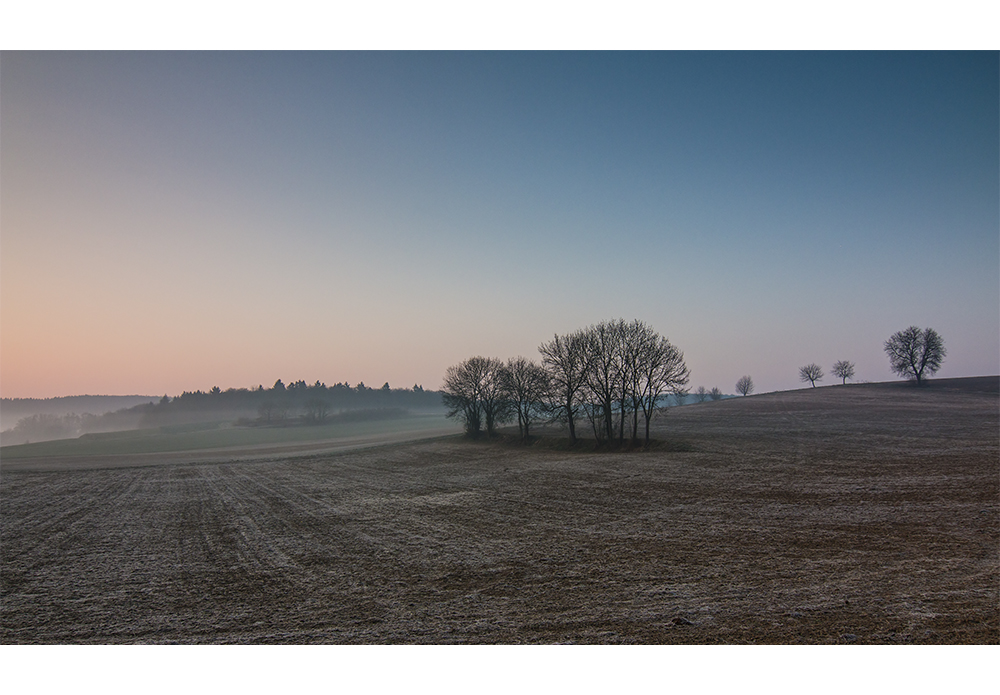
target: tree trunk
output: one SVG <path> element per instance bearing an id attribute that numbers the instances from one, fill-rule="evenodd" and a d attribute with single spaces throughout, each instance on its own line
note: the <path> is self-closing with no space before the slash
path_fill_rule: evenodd
<path id="1" fill-rule="evenodd" d="M 614 434 L 613 411 L 612 407 L 613 401 L 609 399 L 603 405 L 606 429 L 606 432 L 609 444 L 614 443 Z"/>
<path id="2" fill-rule="evenodd" d="M 624 444 L 624 438 L 626 418 L 626 405 L 624 395 L 623 398 L 619 400 L 620 409 L 619 440 L 620 444 Z"/>

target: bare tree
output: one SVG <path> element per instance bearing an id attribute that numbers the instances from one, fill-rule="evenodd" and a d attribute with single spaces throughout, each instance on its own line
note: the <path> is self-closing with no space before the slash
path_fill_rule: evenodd
<path id="1" fill-rule="evenodd" d="M 943 340 L 933 329 L 927 328 L 922 331 L 915 325 L 892 335 L 883 347 L 889 358 L 892 371 L 900 376 L 915 379 L 919 387 L 925 373 L 929 375 L 936 373 L 940 368 L 946 353 Z"/>
<path id="2" fill-rule="evenodd" d="M 685 364 L 683 353 L 666 339 L 650 329 L 642 343 L 638 364 L 640 375 L 639 406 L 642 410 L 645 421 L 645 443 L 648 447 L 650 439 L 650 420 L 657 411 L 661 397 L 671 392 L 680 400 L 686 393 L 684 386 L 689 382 L 689 371 Z"/>
<path id="3" fill-rule="evenodd" d="M 643 392 L 645 370 L 643 364 L 650 354 L 650 347 L 659 336 L 654 330 L 642 321 L 636 320 L 626 324 L 623 320 L 619 320 L 618 347 L 618 367 L 620 371 L 619 388 L 619 441 L 624 442 L 626 418 L 631 414 L 631 438 L 633 442 L 637 439 L 638 427 L 638 414 L 640 410 Z"/>
<path id="4" fill-rule="evenodd" d="M 851 362 L 844 360 L 835 363 L 833 366 L 831 371 L 833 375 L 843 379 L 842 383 L 845 384 L 848 378 L 853 378 L 855 373 L 855 365 Z"/>
<path id="5" fill-rule="evenodd" d="M 690 394 L 689 389 L 680 387 L 674 390 L 674 395 L 677 405 L 680 406 L 684 405 L 687 398 Z"/>
<path id="6" fill-rule="evenodd" d="M 306 402 L 306 411 L 305 418 L 307 422 L 316 423 L 322 423 L 327 419 L 329 411 L 329 403 L 323 398 L 315 397 Z"/>
<path id="7" fill-rule="evenodd" d="M 538 348 L 550 378 L 552 405 L 556 417 L 563 419 L 568 423 L 571 444 L 576 442 L 575 418 L 580 407 L 579 396 L 586 382 L 587 361 L 586 338 L 582 330 L 565 336 L 555 335 L 552 341 L 543 344 Z"/>
<path id="8" fill-rule="evenodd" d="M 699 386 L 695 393 L 695 397 L 699 403 L 703 403 L 708 396 L 708 392 L 704 386 Z"/>
<path id="9" fill-rule="evenodd" d="M 604 407 L 600 400 L 587 384 L 581 390 L 579 397 L 580 407 L 591 426 L 594 436 L 596 442 L 599 443 L 605 440 L 606 434 L 605 428 Z"/>
<path id="10" fill-rule="evenodd" d="M 600 406 L 603 415 L 605 436 L 609 442 L 614 441 L 614 407 L 619 391 L 619 382 L 622 377 L 619 362 L 620 323 L 605 321 L 585 329 L 588 368 L 585 373 L 587 386 L 593 397 Z"/>
<path id="11" fill-rule="evenodd" d="M 721 391 L 718 387 L 713 387 L 709 393 L 710 400 L 717 401 L 722 399 L 723 395 Z"/>
<path id="12" fill-rule="evenodd" d="M 266 423 L 270 423 L 276 416 L 279 407 L 271 400 L 265 400 L 258 408 L 258 419 Z"/>
<path id="13" fill-rule="evenodd" d="M 638 439 L 639 416 L 640 411 L 646 421 L 646 438 L 648 443 L 649 420 L 661 405 L 663 397 L 670 393 L 683 392 L 689 376 L 681 353 L 643 321 L 616 319 L 592 325 L 567 337 L 556 336 L 554 340 L 540 347 L 551 381 L 558 412 L 572 423 L 571 417 L 582 410 L 593 428 L 596 441 L 624 443 L 628 427 L 633 441 Z M 571 402 L 568 397 L 572 386 L 576 386 Z M 571 440 L 575 440 L 575 432 L 571 429 Z"/>
<path id="14" fill-rule="evenodd" d="M 529 427 L 532 422 L 536 420 L 544 408 L 550 385 L 548 373 L 539 365 L 522 357 L 509 359 L 503 371 L 504 385 L 508 399 L 517 415 L 519 431 L 522 441 L 527 442 L 530 435 Z"/>
<path id="15" fill-rule="evenodd" d="M 818 365 L 812 362 L 811 364 L 801 367 L 799 371 L 800 381 L 804 382 L 809 381 L 815 389 L 815 382 L 821 380 L 824 375 L 822 368 Z"/>
<path id="16" fill-rule="evenodd" d="M 447 416 L 460 418 L 465 424 L 466 433 L 473 438 L 478 437 L 482 428 L 483 413 L 482 396 L 483 383 L 489 370 L 489 362 L 487 358 L 475 356 L 457 365 L 450 366 L 446 371 L 442 393 L 443 402 L 448 411 Z"/>
<path id="17" fill-rule="evenodd" d="M 484 424 L 485 424 L 488 438 L 493 438 L 497 426 L 509 420 L 513 411 L 512 404 L 508 398 L 505 386 L 505 365 L 499 358 L 485 358 L 486 364 L 480 391 Z"/>
<path id="18" fill-rule="evenodd" d="M 736 384 L 736 390 L 744 396 L 746 396 L 754 391 L 754 385 L 752 379 L 749 375 L 745 375 L 738 380 Z"/>

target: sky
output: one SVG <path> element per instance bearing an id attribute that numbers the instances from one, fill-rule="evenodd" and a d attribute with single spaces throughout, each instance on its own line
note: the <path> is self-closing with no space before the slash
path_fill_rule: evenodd
<path id="1" fill-rule="evenodd" d="M 474 355 L 538 358 L 539 343 L 604 319 L 642 319 L 684 351 L 692 385 L 734 393 L 737 378 L 751 374 L 758 392 L 802 388 L 797 369 L 815 361 L 828 372 L 834 360 L 854 361 L 857 381 L 895 380 L 881 346 L 891 334 L 912 325 L 937 329 L 947 350 L 940 378 L 1000 374 L 1000 61 L 996 52 L 708 52 L 3 52 L 0 60 L 0 392 L 6 398 L 88 394 L 165 394 L 296 381 L 439 388 L 446 368 Z"/>

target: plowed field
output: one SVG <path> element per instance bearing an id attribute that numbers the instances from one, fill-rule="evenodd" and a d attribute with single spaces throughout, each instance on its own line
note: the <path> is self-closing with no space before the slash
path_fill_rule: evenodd
<path id="1" fill-rule="evenodd" d="M 0 463 L 2 642 L 11 643 L 997 643 L 1000 638 L 1000 401 L 997 379 L 938 380 L 919 390 L 902 384 L 837 386 L 697 404 L 673 409 L 655 425 L 661 446 L 648 451 L 595 453 L 540 443 L 530 447 L 447 438 L 338 452 L 292 452 L 286 458 L 224 460 L 148 459 L 105 468 L 91 461 L 18 469 L 16 461 Z"/>

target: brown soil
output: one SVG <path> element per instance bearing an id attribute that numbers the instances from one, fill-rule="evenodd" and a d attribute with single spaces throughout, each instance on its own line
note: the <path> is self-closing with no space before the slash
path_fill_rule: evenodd
<path id="1" fill-rule="evenodd" d="M 656 424 L 661 448 L 623 453 L 564 451 L 546 441 L 526 447 L 451 438 L 350 451 L 253 460 L 50 471 L 1 471 L 2 642 L 9 643 L 460 643 L 999 643 L 1000 629 L 1000 378 L 978 380 L 939 380 L 920 390 L 902 384 L 839 386 L 755 396 L 676 408 Z"/>

